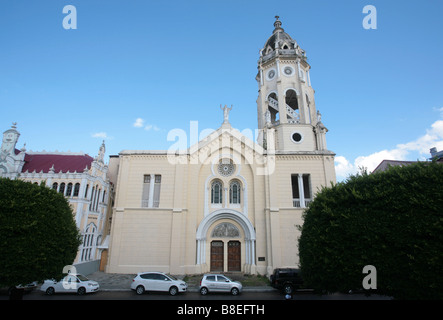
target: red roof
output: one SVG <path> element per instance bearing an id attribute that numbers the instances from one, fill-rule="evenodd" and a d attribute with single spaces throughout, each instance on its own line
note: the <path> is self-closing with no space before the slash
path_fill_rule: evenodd
<path id="1" fill-rule="evenodd" d="M 25 154 L 25 163 L 22 169 L 22 172 L 35 172 L 33 171 L 48 173 L 51 167 L 54 166 L 54 171 L 57 173 L 61 171 L 64 172 L 70 171 L 71 173 L 75 171 L 79 173 L 83 172 L 86 166 L 89 168 L 94 159 L 90 156 L 86 154 L 79 155 L 63 154 Z"/>

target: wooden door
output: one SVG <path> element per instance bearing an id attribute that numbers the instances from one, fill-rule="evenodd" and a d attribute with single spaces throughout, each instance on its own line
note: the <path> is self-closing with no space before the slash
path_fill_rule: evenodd
<path id="1" fill-rule="evenodd" d="M 223 241 L 212 241 L 211 244 L 211 271 L 219 271 L 223 272 L 224 266 L 224 245 Z"/>
<path id="2" fill-rule="evenodd" d="M 241 271 L 241 243 L 238 241 L 229 241 L 228 244 L 228 271 Z"/>
<path id="3" fill-rule="evenodd" d="M 101 258 L 100 262 L 99 271 L 104 271 L 105 269 L 106 263 L 107 265 L 108 250 L 106 249 L 104 250 L 103 250 L 101 254 Z"/>

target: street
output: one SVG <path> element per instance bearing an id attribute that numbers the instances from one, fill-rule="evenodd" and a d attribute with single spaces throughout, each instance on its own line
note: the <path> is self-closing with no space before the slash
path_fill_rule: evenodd
<path id="1" fill-rule="evenodd" d="M 238 296 L 233 296 L 227 293 L 225 294 L 220 293 L 203 296 L 197 292 L 190 292 L 179 294 L 175 296 L 171 296 L 167 293 L 146 293 L 138 296 L 134 291 L 100 291 L 95 293 L 87 294 L 80 296 L 76 294 L 66 293 L 60 293 L 49 296 L 38 290 L 23 294 L 23 300 L 45 300 L 49 301 L 68 300 L 152 300 L 182 301 L 189 300 L 203 301 L 220 300 L 240 302 L 244 300 L 251 301 L 267 301 L 271 300 L 276 301 L 285 301 L 284 295 L 278 291 L 264 292 L 243 292 Z M 389 300 L 391 298 L 377 295 L 366 296 L 363 294 L 345 294 L 317 295 L 310 292 L 297 292 L 291 300 L 297 301 L 300 300 Z M 0 300 L 7 300 L 10 298 L 6 295 L 0 295 Z"/>

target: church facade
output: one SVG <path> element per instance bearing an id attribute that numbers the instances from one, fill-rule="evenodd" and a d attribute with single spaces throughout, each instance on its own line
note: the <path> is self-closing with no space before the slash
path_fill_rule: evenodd
<path id="1" fill-rule="evenodd" d="M 325 137 L 327 130 L 315 105 L 314 92 L 310 80 L 310 68 L 304 50 L 283 30 L 281 22 L 277 17 L 273 32 L 260 51 L 256 80 L 259 88 L 257 101 L 258 139 L 254 142 L 229 124 L 229 117 L 235 116 L 235 109 L 223 107 L 223 121 L 219 129 L 186 150 L 124 150 L 109 159 L 110 180 L 115 184 L 115 202 L 113 207 L 111 233 L 106 273 L 135 273 L 143 271 L 161 271 L 173 274 L 198 274 L 211 271 L 270 275 L 274 268 L 288 266 L 297 267 L 299 263 L 298 250 L 299 225 L 303 223 L 302 214 L 319 189 L 335 181 L 334 153 L 328 150 Z"/>

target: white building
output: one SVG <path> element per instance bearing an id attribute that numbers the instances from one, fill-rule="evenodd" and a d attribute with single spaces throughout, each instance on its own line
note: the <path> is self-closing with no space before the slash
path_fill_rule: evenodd
<path id="1" fill-rule="evenodd" d="M 15 149 L 20 135 L 15 124 L 4 132 L 0 156 L 0 176 L 12 179 L 19 179 L 38 184 L 44 182 L 48 188 L 52 188 L 63 194 L 68 200 L 73 210 L 74 218 L 83 238 L 83 242 L 79 249 L 74 265 L 82 272 L 88 273 L 98 270 L 103 254 L 103 264 L 107 258 L 107 244 L 110 228 L 109 216 L 110 212 L 108 204 L 112 195 L 112 187 L 108 178 L 108 167 L 104 162 L 105 147 L 104 142 L 100 147 L 97 158 L 93 158 L 83 153 L 61 152 L 28 152 L 24 147 L 20 150 Z M 104 264 L 100 267 L 104 269 Z"/>

